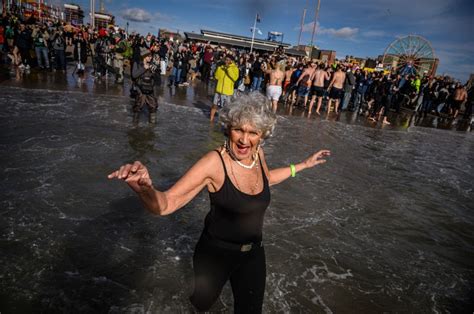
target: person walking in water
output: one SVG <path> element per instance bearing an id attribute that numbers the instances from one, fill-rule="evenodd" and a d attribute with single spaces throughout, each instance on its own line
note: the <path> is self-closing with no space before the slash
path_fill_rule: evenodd
<path id="1" fill-rule="evenodd" d="M 271 69 L 265 70 L 266 73 L 269 74 L 269 82 L 266 91 L 267 98 L 271 101 L 272 105 L 272 109 L 275 114 L 278 107 L 278 102 L 280 97 L 282 93 L 282 83 L 285 77 L 285 73 L 282 71 L 281 66 L 284 70 L 284 64 L 279 64 L 274 60 L 270 63 Z"/>
<path id="2" fill-rule="evenodd" d="M 313 85 L 311 88 L 311 95 L 312 93 L 310 104 L 309 103 L 308 116 L 311 116 L 313 106 L 316 99 L 317 99 L 316 115 L 320 115 L 320 110 L 322 102 L 324 95 L 324 82 L 330 79 L 329 72 L 325 71 L 325 67 L 324 63 L 320 63 L 316 71 L 315 71 L 312 79 Z"/>
<path id="3" fill-rule="evenodd" d="M 204 188 L 208 189 L 211 208 L 205 219 L 204 227 L 195 249 L 193 258 L 194 288 L 190 301 L 198 311 L 208 311 L 219 296 L 225 283 L 230 279 L 234 300 L 234 313 L 261 313 L 264 295 L 266 278 L 266 262 L 262 231 L 264 215 L 270 201 L 270 186 L 278 184 L 304 170 L 326 162 L 324 158 L 330 155 L 330 150 L 321 150 L 312 154 L 302 162 L 274 169 L 268 168 L 261 142 L 272 134 L 277 117 L 271 110 L 267 100 L 259 92 L 240 96 L 230 105 L 223 108 L 219 117 L 222 123 L 226 138 L 224 145 L 206 154 L 189 169 L 171 188 L 163 192 L 155 189 L 148 168 L 139 161 L 122 166 L 108 175 L 108 179 L 117 179 L 125 181 L 138 195 L 147 209 L 156 215 L 169 215 L 186 205 Z"/>
<path id="4" fill-rule="evenodd" d="M 316 69 L 316 65 L 315 61 L 309 61 L 306 68 L 303 71 L 301 75 L 296 83 L 297 86 L 298 84 L 298 98 L 296 102 L 297 105 L 299 102 L 299 98 L 303 96 L 304 100 L 303 107 L 306 108 L 311 87 L 312 83 L 312 78 L 314 77 L 314 73 Z"/>
<path id="5" fill-rule="evenodd" d="M 327 111 L 328 115 L 330 110 L 331 104 L 331 102 L 334 101 L 334 110 L 337 115 L 338 112 L 339 104 L 344 93 L 343 90 L 343 85 L 345 81 L 346 75 L 342 70 L 342 66 L 340 65 L 336 65 L 336 70 L 328 87 L 328 91 L 330 91 Z"/>
<path id="6" fill-rule="evenodd" d="M 137 86 L 136 91 L 135 100 L 133 106 L 133 110 L 134 114 L 133 118 L 135 122 L 139 122 L 139 115 L 143 108 L 146 106 L 148 110 L 149 119 L 149 123 L 156 123 L 156 113 L 158 106 L 158 102 L 155 96 L 154 88 L 155 86 L 155 71 L 159 70 L 152 67 L 152 55 L 149 49 L 143 47 L 141 50 L 141 57 L 143 62 L 133 64 L 132 71 L 132 76 L 133 84 Z"/>
<path id="7" fill-rule="evenodd" d="M 457 116 L 462 105 L 466 102 L 467 98 L 467 92 L 465 88 L 458 82 L 454 91 L 452 104 L 450 110 L 450 115 L 451 113 L 454 120 Z"/>
<path id="8" fill-rule="evenodd" d="M 210 121 L 213 122 L 216 113 L 218 108 L 222 108 L 227 105 L 230 101 L 231 96 L 234 94 L 234 83 L 238 80 L 239 76 L 239 69 L 233 61 L 233 55 L 227 55 L 224 60 L 224 64 L 220 65 L 216 70 L 214 76 L 217 81 L 213 103 L 210 113 Z"/>

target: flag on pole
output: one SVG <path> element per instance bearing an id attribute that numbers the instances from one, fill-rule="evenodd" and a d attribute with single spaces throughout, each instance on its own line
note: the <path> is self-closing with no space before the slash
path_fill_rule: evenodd
<path id="1" fill-rule="evenodd" d="M 255 31 L 260 35 L 262 35 L 263 34 L 259 28 L 255 28 Z M 251 26 L 250 31 L 253 32 L 254 30 L 253 26 L 252 28 Z"/>
<path id="2" fill-rule="evenodd" d="M 256 22 L 259 23 L 261 22 L 259 13 L 257 13 L 256 16 Z"/>

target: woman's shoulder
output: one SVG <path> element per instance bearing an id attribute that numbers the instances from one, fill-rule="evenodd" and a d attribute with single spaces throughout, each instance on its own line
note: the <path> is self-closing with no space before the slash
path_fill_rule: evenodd
<path id="1" fill-rule="evenodd" d="M 222 149 L 219 147 L 204 154 L 200 160 L 205 166 L 210 166 L 215 165 L 216 162 L 220 162 L 221 160 L 220 154 L 221 156 L 222 154 Z"/>

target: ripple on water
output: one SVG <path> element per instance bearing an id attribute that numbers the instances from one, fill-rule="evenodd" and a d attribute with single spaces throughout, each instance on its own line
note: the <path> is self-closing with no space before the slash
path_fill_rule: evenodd
<path id="1" fill-rule="evenodd" d="M 113 312 L 186 312 L 187 299 L 192 289 L 192 254 L 209 207 L 206 192 L 174 215 L 156 218 L 146 213 L 134 195 L 123 183 L 106 180 L 107 173 L 124 162 L 140 159 L 149 166 L 154 182 L 160 188 L 167 188 L 203 154 L 221 144 L 223 137 L 218 126 L 209 127 L 208 112 L 201 108 L 176 106 L 161 100 L 157 124 L 151 127 L 147 124 L 133 125 L 128 98 L 42 90 L 27 91 L 6 87 L 2 89 L 4 102 L 0 118 L 3 127 L 0 146 L 4 152 L 0 228 L 0 241 L 3 249 L 0 258 L 0 293 L 11 296 L 7 308 L 15 312 L 23 305 L 52 312 L 73 310 Z M 308 120 L 292 117 L 279 117 L 275 135 L 266 141 L 264 148 L 269 166 L 282 167 L 302 160 L 318 149 L 329 148 L 333 153 L 326 164 L 298 173 L 297 177 L 272 188 L 272 202 L 266 214 L 264 236 L 267 258 L 267 284 L 264 312 L 304 313 L 401 312 L 462 312 L 472 304 L 473 252 L 474 246 L 474 216 L 472 208 L 474 142 L 472 135 L 410 127 L 409 131 L 380 130 L 330 121 Z M 227 285 L 217 307 L 229 311 L 233 303 L 230 289 Z"/>

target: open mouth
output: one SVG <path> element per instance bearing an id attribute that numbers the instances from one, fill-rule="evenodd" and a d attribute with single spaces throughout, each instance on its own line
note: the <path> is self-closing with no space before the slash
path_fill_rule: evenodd
<path id="1" fill-rule="evenodd" d="M 249 150 L 250 152 L 250 148 L 249 146 L 236 144 L 236 149 L 237 147 L 236 152 L 240 155 L 244 155 L 248 154 Z"/>

